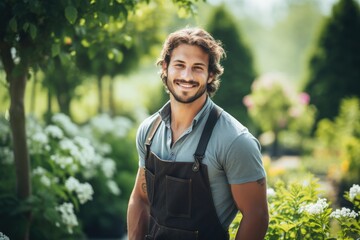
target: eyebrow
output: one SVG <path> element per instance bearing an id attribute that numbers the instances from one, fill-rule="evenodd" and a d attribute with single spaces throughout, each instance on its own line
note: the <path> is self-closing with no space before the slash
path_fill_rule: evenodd
<path id="1" fill-rule="evenodd" d="M 176 63 L 180 63 L 185 64 L 185 61 L 178 59 L 177 59 L 172 62 Z M 196 63 L 193 65 L 197 66 L 201 66 L 206 67 L 206 64 L 204 63 L 198 62 L 200 63 Z"/>

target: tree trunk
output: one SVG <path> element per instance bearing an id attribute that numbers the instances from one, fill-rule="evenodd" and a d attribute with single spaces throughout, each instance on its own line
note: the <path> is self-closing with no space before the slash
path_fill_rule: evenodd
<path id="1" fill-rule="evenodd" d="M 56 97 L 60 110 L 60 112 L 65 113 L 63 114 L 68 115 L 71 119 L 71 115 L 70 108 L 71 98 L 69 96 L 66 92 L 58 91 L 56 91 Z"/>
<path id="2" fill-rule="evenodd" d="M 16 174 L 16 192 L 19 199 L 24 200 L 31 196 L 30 164 L 27 145 L 25 122 L 25 118 L 24 99 L 27 79 L 28 67 L 26 58 L 21 59 L 22 62 L 18 65 L 15 65 L 11 54 L 11 47 L 7 44 L 3 42 L 0 42 L 0 55 L 6 74 L 6 78 L 10 86 L 9 90 L 10 92 L 10 126 L 12 135 L 15 166 Z M 29 231 L 31 219 L 31 211 L 24 214 L 27 221 L 23 235 L 23 239 L 29 239 Z"/>
<path id="3" fill-rule="evenodd" d="M 98 76 L 97 80 L 98 92 L 98 112 L 99 114 L 103 113 L 104 110 L 103 105 L 103 93 L 102 80 L 102 76 Z"/>
<path id="4" fill-rule="evenodd" d="M 52 115 L 53 114 L 52 109 L 52 91 L 48 86 L 47 99 L 47 110 L 45 115 L 45 119 L 47 124 L 50 124 Z"/>
<path id="5" fill-rule="evenodd" d="M 279 132 L 276 128 L 274 131 L 274 141 L 272 145 L 272 154 L 270 155 L 276 159 L 280 156 L 279 151 L 279 140 L 278 138 Z"/>

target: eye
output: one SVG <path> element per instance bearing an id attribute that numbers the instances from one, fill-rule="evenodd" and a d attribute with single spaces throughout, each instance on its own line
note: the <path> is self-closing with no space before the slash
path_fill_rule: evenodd
<path id="1" fill-rule="evenodd" d="M 184 64 L 182 64 L 179 63 L 174 65 L 176 68 L 183 68 L 184 66 Z"/>
<path id="2" fill-rule="evenodd" d="M 194 68 L 194 70 L 199 72 L 204 70 L 205 69 L 201 66 L 194 66 L 193 70 Z"/>

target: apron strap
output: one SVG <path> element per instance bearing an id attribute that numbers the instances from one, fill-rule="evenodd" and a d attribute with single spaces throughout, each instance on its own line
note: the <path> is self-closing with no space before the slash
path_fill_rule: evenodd
<path id="1" fill-rule="evenodd" d="M 214 127 L 219 117 L 223 110 L 215 104 L 214 106 L 211 110 L 204 128 L 198 145 L 195 153 L 194 156 L 195 161 L 192 168 L 193 171 L 196 172 L 199 170 L 201 161 L 204 157 L 206 149 L 212 133 Z"/>
<path id="2" fill-rule="evenodd" d="M 148 134 L 145 142 L 146 150 L 146 158 L 144 159 L 147 159 L 149 155 L 150 151 L 150 147 L 152 142 L 152 140 L 160 124 L 162 119 L 159 113 L 157 117 L 152 124 L 151 128 Z"/>

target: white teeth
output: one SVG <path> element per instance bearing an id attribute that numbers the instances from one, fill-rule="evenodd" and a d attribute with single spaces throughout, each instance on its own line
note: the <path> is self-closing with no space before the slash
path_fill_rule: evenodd
<path id="1" fill-rule="evenodd" d="M 194 86 L 191 84 L 179 84 L 180 86 L 186 88 L 190 88 Z"/>

